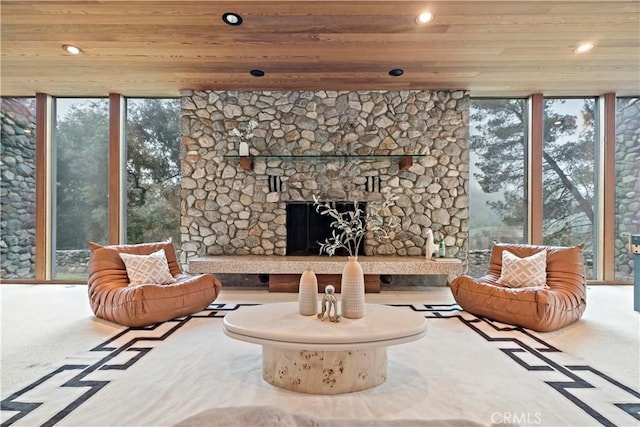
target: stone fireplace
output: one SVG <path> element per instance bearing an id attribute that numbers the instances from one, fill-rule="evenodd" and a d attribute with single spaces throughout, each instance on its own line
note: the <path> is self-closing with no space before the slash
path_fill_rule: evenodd
<path id="1" fill-rule="evenodd" d="M 287 202 L 286 207 L 286 215 L 287 255 L 300 256 L 320 255 L 320 246 L 319 242 L 323 242 L 331 236 L 333 218 L 318 213 L 313 202 Z M 338 212 L 343 213 L 354 211 L 354 202 L 333 202 L 332 205 Z M 358 255 L 365 255 L 365 246 L 366 242 L 360 245 Z M 343 249 L 335 252 L 335 256 L 346 256 L 349 254 Z M 357 202 L 359 209 L 363 211 L 366 209 L 366 203 L 362 202 Z"/>
<path id="2" fill-rule="evenodd" d="M 314 195 L 328 201 L 380 202 L 388 192 L 397 194 L 398 198 L 392 212 L 401 223 L 391 241 L 381 243 L 369 238 L 364 244 L 366 255 L 424 256 L 426 230 L 431 227 L 437 240 L 444 239 L 450 256 L 466 257 L 468 236 L 468 93 L 461 91 L 317 91 L 281 92 L 196 91 L 182 91 L 182 198 L 181 202 L 182 264 L 192 256 L 213 255 L 287 255 L 287 203 L 312 203 Z M 250 168 L 238 158 L 240 142 L 248 142 L 250 149 Z M 251 121 L 258 125 L 249 135 L 242 134 Z M 407 163 L 405 155 L 413 155 Z"/>

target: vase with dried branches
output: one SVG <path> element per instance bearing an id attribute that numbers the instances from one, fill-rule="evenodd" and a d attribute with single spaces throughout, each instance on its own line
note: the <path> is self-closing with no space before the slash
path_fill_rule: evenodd
<path id="1" fill-rule="evenodd" d="M 391 214 L 390 208 L 395 205 L 396 195 L 388 193 L 382 203 L 368 203 L 365 209 L 361 208 L 358 202 L 354 202 L 353 210 L 340 212 L 329 202 L 323 202 L 314 195 L 314 204 L 317 212 L 322 215 L 329 215 L 333 220 L 331 224 L 332 230 L 331 237 L 320 243 L 320 253 L 326 253 L 331 256 L 335 254 L 336 250 L 343 248 L 349 253 L 348 261 L 343 270 L 341 281 L 341 313 L 343 317 L 356 319 L 364 316 L 364 297 L 365 291 L 363 270 L 357 259 L 358 252 L 364 238 L 369 233 L 378 241 L 390 240 L 392 231 L 398 226 L 395 216 Z"/>

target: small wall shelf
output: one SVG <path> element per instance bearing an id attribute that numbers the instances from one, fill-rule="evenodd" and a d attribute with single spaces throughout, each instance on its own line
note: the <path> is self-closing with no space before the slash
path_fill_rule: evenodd
<path id="1" fill-rule="evenodd" d="M 423 154 L 410 154 L 386 155 L 382 154 L 374 155 L 375 154 L 367 155 L 341 155 L 337 154 L 331 155 L 276 155 L 266 154 L 264 155 L 252 155 L 248 156 L 232 155 L 225 155 L 224 158 L 231 160 L 238 160 L 242 168 L 246 170 L 252 170 L 253 166 L 253 160 L 267 160 L 271 159 L 287 161 L 335 161 L 343 160 L 348 161 L 354 160 L 363 161 L 390 160 L 397 161 L 401 170 L 408 169 L 413 163 L 413 159 L 427 156 Z"/>

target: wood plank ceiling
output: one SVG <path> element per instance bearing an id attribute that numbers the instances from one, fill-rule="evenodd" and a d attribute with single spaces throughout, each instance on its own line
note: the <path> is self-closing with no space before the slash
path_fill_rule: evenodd
<path id="1" fill-rule="evenodd" d="M 296 90 L 415 89 L 469 89 L 473 96 L 526 96 L 535 92 L 551 96 L 584 96 L 615 92 L 618 96 L 640 95 L 640 1 L 481 1 L 200 1 L 55 1 L 5 0 L 1 1 L 1 95 L 6 96 L 30 96 L 37 92 L 60 96 L 104 96 L 111 92 L 131 96 L 178 96 L 180 89 Z M 242 15 L 242 25 L 229 26 L 221 18 L 226 11 Z M 426 9 L 436 15 L 430 24 L 417 25 L 415 17 Z M 62 50 L 62 44 L 75 44 L 83 49 L 85 54 L 75 57 Z M 582 41 L 594 44 L 593 50 L 581 55 L 573 52 Z M 392 78 L 388 71 L 398 68 L 405 70 L 402 76 Z M 263 78 L 249 75 L 254 68 L 265 71 Z"/>

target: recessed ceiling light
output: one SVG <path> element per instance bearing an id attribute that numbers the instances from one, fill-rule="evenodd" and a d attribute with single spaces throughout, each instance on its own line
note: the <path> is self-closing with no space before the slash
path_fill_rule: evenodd
<path id="1" fill-rule="evenodd" d="M 580 45 L 574 50 L 574 53 L 584 53 L 590 51 L 594 46 L 593 44 L 589 43 L 584 43 Z"/>
<path id="2" fill-rule="evenodd" d="M 430 12 L 423 12 L 416 17 L 416 22 L 419 24 L 424 24 L 433 21 L 433 20 L 435 16 Z"/>
<path id="3" fill-rule="evenodd" d="M 255 69 L 250 71 L 250 74 L 255 77 L 261 77 L 265 75 L 265 72 L 261 70 L 257 69 Z"/>
<path id="4" fill-rule="evenodd" d="M 64 44 L 66 45 L 62 45 L 62 48 L 67 52 L 73 55 L 79 55 L 84 53 L 82 49 L 76 46 L 72 45 Z"/>
<path id="5" fill-rule="evenodd" d="M 243 21 L 242 17 L 239 14 L 231 12 L 227 12 L 222 15 L 222 18 L 225 23 L 229 25 L 236 26 L 241 25 Z"/>
<path id="6" fill-rule="evenodd" d="M 402 75 L 403 75 L 404 72 L 403 69 L 396 68 L 398 69 L 393 69 L 389 71 L 389 75 L 393 77 L 398 77 Z"/>

